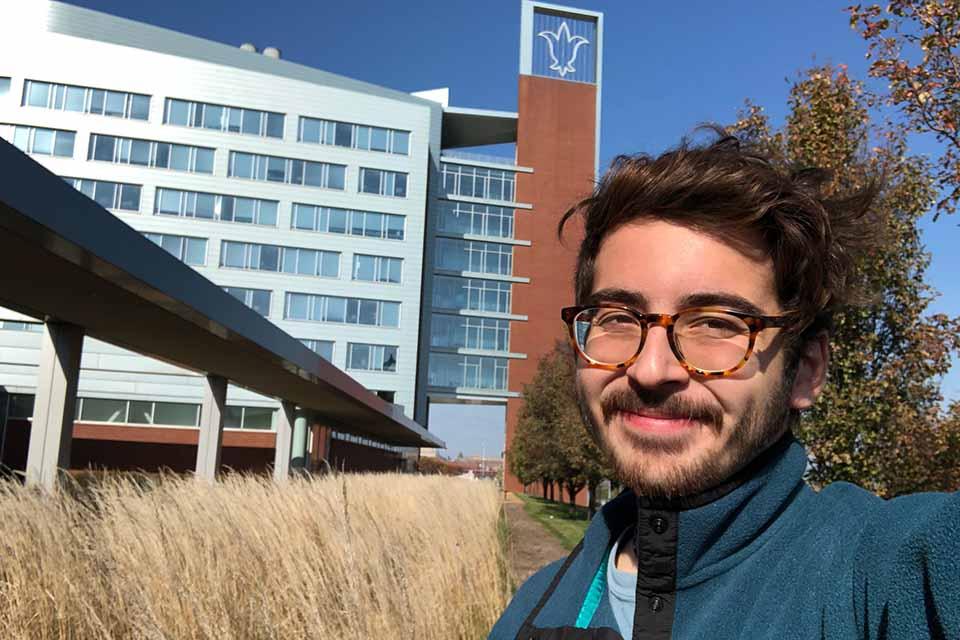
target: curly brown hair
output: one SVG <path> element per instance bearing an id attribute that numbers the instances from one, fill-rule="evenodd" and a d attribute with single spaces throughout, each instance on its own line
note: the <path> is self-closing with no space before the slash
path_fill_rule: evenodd
<path id="1" fill-rule="evenodd" d="M 793 328 L 807 338 L 832 327 L 833 314 L 842 306 L 865 301 L 856 268 L 859 254 L 876 239 L 878 226 L 869 211 L 880 187 L 877 180 L 851 194 L 830 197 L 824 193 L 833 176 L 828 171 L 812 168 L 783 171 L 761 153 L 747 148 L 720 127 L 710 127 L 717 137 L 709 144 L 694 147 L 686 139 L 677 147 L 654 158 L 646 154 L 618 156 L 598 184 L 593 194 L 566 211 L 557 228 L 561 237 L 566 223 L 579 214 L 584 222 L 584 238 L 580 246 L 575 277 L 575 295 L 580 305 L 592 292 L 596 257 L 604 239 L 622 225 L 642 219 L 664 219 L 723 237 L 738 232 L 754 232 L 763 238 L 773 262 L 776 288 L 782 308 L 797 319 Z"/>

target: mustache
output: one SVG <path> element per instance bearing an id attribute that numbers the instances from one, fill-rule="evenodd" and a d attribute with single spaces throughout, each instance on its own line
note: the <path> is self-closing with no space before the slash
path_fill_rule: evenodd
<path id="1" fill-rule="evenodd" d="M 659 394 L 647 389 L 633 388 L 629 390 L 623 389 L 614 390 L 601 399 L 600 407 L 604 422 L 609 422 L 620 413 L 641 413 L 645 410 L 653 410 L 666 417 L 700 422 L 719 430 L 723 420 L 722 410 L 718 407 L 700 402 L 693 402 L 675 394 Z"/>

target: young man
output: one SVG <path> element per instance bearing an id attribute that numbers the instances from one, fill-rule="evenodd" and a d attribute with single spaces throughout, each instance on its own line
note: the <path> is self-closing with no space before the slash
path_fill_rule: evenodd
<path id="1" fill-rule="evenodd" d="M 606 505 L 567 560 L 547 567 L 525 582 L 491 633 L 490 639 L 615 639 L 960 638 L 960 497 L 927 493 L 885 501 L 853 485 L 838 482 L 817 493 L 803 482 L 807 453 L 790 432 L 801 411 L 812 406 L 826 383 L 831 316 L 839 306 L 853 302 L 857 283 L 853 268 L 859 248 L 872 236 L 869 208 L 875 188 L 844 200 L 828 199 L 819 193 L 824 174 L 811 170 L 788 177 L 726 136 L 708 147 L 682 147 L 655 158 L 619 157 L 592 196 L 564 216 L 582 215 L 586 232 L 577 261 L 576 306 L 562 310 L 578 357 L 577 390 L 586 426 L 610 458 L 628 491 Z"/>

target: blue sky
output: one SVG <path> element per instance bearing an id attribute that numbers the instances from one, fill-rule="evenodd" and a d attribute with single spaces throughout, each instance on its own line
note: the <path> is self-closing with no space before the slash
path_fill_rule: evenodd
<path id="1" fill-rule="evenodd" d="M 866 78 L 863 41 L 849 27 L 844 8 L 850 1 L 758 3 L 698 0 L 682 3 L 582 0 L 570 4 L 605 13 L 601 166 L 620 153 L 662 151 L 703 121 L 731 122 L 747 97 L 766 108 L 775 125 L 783 121 L 790 82 L 800 70 L 819 63 L 847 64 L 852 76 Z M 278 46 L 286 59 L 407 92 L 449 86 L 453 105 L 516 111 L 520 0 L 441 0 L 416 2 L 357 0 L 343 4 L 330 2 L 223 0 L 168 0 L 162 3 L 134 3 L 127 0 L 70 0 L 76 4 L 233 45 L 249 40 L 259 47 Z M 925 244 L 933 257 L 927 280 L 942 294 L 930 310 L 960 316 L 960 225 L 960 214 L 923 223 Z M 502 440 L 502 409 L 443 406 L 433 414 L 430 427 L 448 442 L 451 453 L 495 452 Z M 946 397 L 960 399 L 960 365 L 943 382 Z M 914 153 L 935 153 L 935 142 L 917 138 L 911 145 Z"/>

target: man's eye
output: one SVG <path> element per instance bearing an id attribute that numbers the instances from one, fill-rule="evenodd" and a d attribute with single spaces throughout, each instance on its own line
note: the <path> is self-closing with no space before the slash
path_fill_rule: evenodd
<path id="1" fill-rule="evenodd" d="M 713 316 L 705 316 L 691 321 L 687 327 L 689 331 L 708 334 L 714 336 L 729 337 L 743 333 L 744 329 L 742 323 L 729 319 Z"/>
<path id="2" fill-rule="evenodd" d="M 637 326 L 637 320 L 632 316 L 625 313 L 609 313 L 598 317 L 594 320 L 597 325 L 606 329 L 616 329 Z"/>

